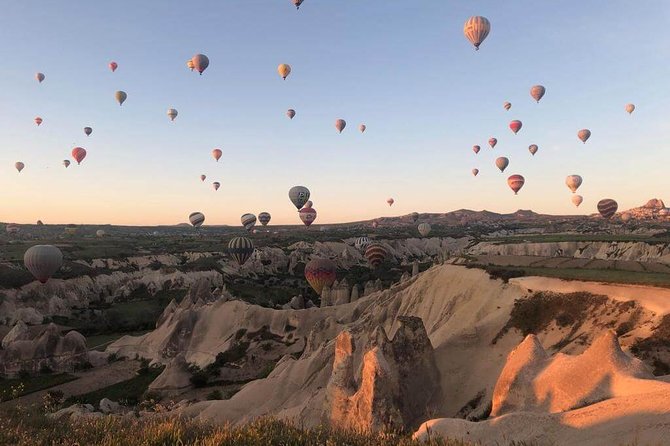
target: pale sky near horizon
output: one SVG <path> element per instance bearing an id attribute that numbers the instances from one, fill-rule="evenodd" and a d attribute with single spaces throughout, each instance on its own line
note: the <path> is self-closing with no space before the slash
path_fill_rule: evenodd
<path id="1" fill-rule="evenodd" d="M 4 55 L 0 71 L 0 221 L 60 223 L 172 224 L 186 221 L 192 211 L 204 212 L 207 224 L 238 224 L 241 214 L 270 211 L 276 224 L 300 223 L 286 192 L 293 185 L 309 186 L 320 223 L 333 223 L 418 212 L 445 212 L 462 208 L 508 212 L 523 209 L 560 214 L 593 213 L 600 198 L 615 198 L 622 209 L 638 206 L 654 197 L 668 200 L 670 69 L 670 3 L 665 0 L 589 2 L 570 0 L 556 2 L 480 0 L 475 2 L 370 0 L 358 1 L 306 0 L 297 12 L 288 0 L 165 1 L 71 1 L 4 2 L 0 11 L 0 54 Z M 477 52 L 463 36 L 463 22 L 474 14 L 489 18 L 493 30 Z M 582 174 L 584 203 L 576 210 L 564 181 L 567 174 Z M 201 77 L 186 68 L 185 62 L 198 51 L 210 57 L 210 66 Z M 75 145 L 87 148 L 87 159 L 66 169 L 61 164 Z M 517 197 L 508 189 L 505 178 L 519 172 L 527 182 Z M 533 84 L 545 84 L 548 93 L 537 105 L 528 92 Z M 493 165 L 496 156 L 508 156 L 511 164 L 503 175 Z M 286 82 L 276 72 L 278 63 L 290 63 L 293 70 Z M 126 90 L 129 99 L 120 108 L 113 98 L 115 90 Z M 575 136 L 582 127 L 594 133 L 585 146 Z M 513 118 L 525 124 L 517 136 L 507 128 Z M 218 165 L 210 156 L 213 147 L 222 147 L 223 157 Z M 337 117 L 349 124 L 340 136 L 333 127 Z M 172 106 L 180 113 L 171 123 L 165 113 Z M 631 116 L 623 108 L 630 101 L 638 107 Z M 541 148 L 534 158 L 527 149 L 533 142 Z M 22 174 L 13 169 L 17 160 L 27 164 Z M 114 74 L 106 67 L 112 59 L 120 65 Z M 33 77 L 38 70 L 47 76 L 41 85 Z M 284 114 L 291 107 L 298 113 L 291 122 Z M 493 151 L 486 142 L 493 135 L 499 140 Z M 474 143 L 483 146 L 478 156 L 471 151 Z M 39 128 L 32 122 L 36 115 L 45 120 Z M 93 135 L 85 137 L 83 126 L 92 126 Z M 368 126 L 364 135 L 356 129 L 361 122 Z M 396 200 L 392 209 L 385 204 L 388 196 Z M 503 109 L 504 100 L 513 103 L 510 112 Z M 478 178 L 472 178 L 471 168 L 481 169 Z M 215 193 L 211 181 L 223 183 Z"/>

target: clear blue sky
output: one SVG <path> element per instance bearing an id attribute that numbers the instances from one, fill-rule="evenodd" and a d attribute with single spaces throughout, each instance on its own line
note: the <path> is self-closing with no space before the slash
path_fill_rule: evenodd
<path id="1" fill-rule="evenodd" d="M 665 0 L 589 2 L 475 1 L 305 0 L 299 12 L 287 0 L 151 1 L 70 1 L 5 2 L 0 17 L 2 63 L 0 67 L 0 221 L 63 223 L 168 224 L 185 221 L 189 212 L 204 211 L 208 224 L 238 224 L 241 213 L 270 211 L 274 223 L 299 223 L 286 191 L 293 185 L 309 186 L 320 224 L 413 212 L 442 212 L 462 208 L 509 212 L 520 208 L 549 213 L 592 213 L 599 198 L 612 197 L 624 208 L 636 206 L 652 197 L 668 197 L 670 70 L 670 3 Z M 463 23 L 471 15 L 485 15 L 492 23 L 492 32 L 477 53 L 462 34 Z M 584 205 L 575 210 L 563 181 L 568 174 L 582 174 Z M 184 62 L 200 51 L 212 61 L 202 77 L 188 70 Z M 75 144 L 87 148 L 88 156 L 82 165 L 60 166 Z M 508 174 L 524 174 L 526 187 L 515 197 L 505 184 Z M 531 100 L 528 89 L 539 82 L 548 88 L 540 105 Z M 511 164 L 503 175 L 492 164 L 497 156 L 509 156 Z M 288 80 L 282 81 L 275 69 L 282 62 L 294 68 Z M 515 137 L 506 126 L 512 118 L 522 120 L 525 126 Z M 592 138 L 585 146 L 576 138 L 577 130 L 591 128 Z M 113 101 L 115 90 L 126 90 L 129 98 L 121 108 Z M 335 118 L 346 118 L 349 127 L 340 136 L 333 127 Z M 224 156 L 218 165 L 209 155 L 213 147 L 222 147 Z M 165 115 L 169 106 L 180 111 L 174 124 Z M 537 143 L 541 149 L 533 159 L 526 147 Z M 623 109 L 629 101 L 638 107 L 631 117 Z M 490 135 L 500 140 L 494 151 L 486 145 Z M 289 107 L 298 111 L 293 122 L 283 115 Z M 33 78 L 38 70 L 47 75 L 41 86 Z M 27 163 L 20 176 L 14 169 L 14 161 Z M 112 59 L 120 65 L 114 74 L 106 66 Z M 211 180 L 223 183 L 218 193 L 211 190 Z M 483 146 L 479 156 L 470 151 L 473 143 Z M 39 129 L 32 121 L 39 114 L 45 121 Z M 362 121 L 369 127 L 364 135 L 356 130 Z M 94 135 L 86 137 L 81 128 L 90 125 Z M 508 113 L 501 107 L 505 100 L 514 104 Z M 387 197 L 396 198 L 392 209 L 384 203 Z M 474 166 L 482 171 L 476 179 L 470 175 Z M 209 177 L 203 185 L 198 176 L 203 173 Z"/>

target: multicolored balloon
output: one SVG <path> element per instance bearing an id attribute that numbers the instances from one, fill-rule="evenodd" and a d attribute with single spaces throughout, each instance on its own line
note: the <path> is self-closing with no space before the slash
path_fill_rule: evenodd
<path id="1" fill-rule="evenodd" d="M 534 99 L 539 103 L 546 91 L 545 87 L 541 85 L 536 85 L 531 88 L 530 93 L 533 99 Z"/>
<path id="2" fill-rule="evenodd" d="M 465 22 L 463 31 L 465 36 L 474 46 L 476 50 L 479 50 L 480 45 L 486 38 L 490 32 L 491 26 L 489 20 L 481 16 L 472 16 Z"/>
<path id="3" fill-rule="evenodd" d="M 229 242 L 228 247 L 228 252 L 231 257 L 241 266 L 250 258 L 254 251 L 254 247 L 253 242 L 249 239 L 245 237 L 235 237 Z"/>
<path id="4" fill-rule="evenodd" d="M 499 157 L 495 160 L 495 164 L 498 169 L 503 173 L 508 166 L 509 164 L 509 159 L 505 157 Z"/>
<path id="5" fill-rule="evenodd" d="M 598 202 L 597 208 L 602 217 L 606 219 L 609 219 L 614 216 L 618 208 L 618 204 L 615 200 L 611 199 L 603 199 Z"/>
<path id="6" fill-rule="evenodd" d="M 420 223 L 417 228 L 419 233 L 423 237 L 427 236 L 431 231 L 431 225 L 427 223 Z"/>
<path id="7" fill-rule="evenodd" d="M 530 153 L 534 156 L 537 152 L 539 149 L 537 145 L 536 144 L 532 144 L 531 146 L 530 144 L 528 148 Z"/>
<path id="8" fill-rule="evenodd" d="M 212 185 L 213 188 L 216 192 L 220 187 L 221 186 L 220 182 L 213 182 Z"/>
<path id="9" fill-rule="evenodd" d="M 193 227 L 199 227 L 203 224 L 205 220 L 205 216 L 203 213 L 199 212 L 194 212 L 189 215 L 189 220 Z"/>
<path id="10" fill-rule="evenodd" d="M 211 153 L 214 159 L 218 162 L 222 155 L 222 150 L 217 148 L 214 148 Z"/>
<path id="11" fill-rule="evenodd" d="M 571 198 L 571 202 L 578 208 L 583 201 L 583 197 L 580 195 L 573 195 Z"/>
<path id="12" fill-rule="evenodd" d="M 44 120 L 40 117 L 38 116 L 34 118 L 34 122 L 35 122 L 37 126 L 40 126 L 43 121 Z"/>
<path id="13" fill-rule="evenodd" d="M 85 149 L 81 147 L 76 147 L 72 149 L 71 155 L 77 162 L 78 166 L 81 163 L 86 156 L 87 153 Z"/>
<path id="14" fill-rule="evenodd" d="M 509 111 L 511 109 L 512 105 L 510 102 L 504 102 L 503 106 L 505 110 Z"/>
<path id="15" fill-rule="evenodd" d="M 84 129 L 83 129 L 85 134 L 87 135 L 85 136 L 90 136 L 92 133 L 93 129 L 90 127 L 84 127 Z"/>
<path id="16" fill-rule="evenodd" d="M 296 114 L 295 110 L 292 109 L 288 109 L 286 113 L 287 116 L 291 119 L 293 119 L 294 118 Z"/>
<path id="17" fill-rule="evenodd" d="M 304 225 L 309 227 L 315 220 L 317 216 L 317 211 L 313 208 L 305 208 L 307 207 L 303 208 L 299 211 L 299 216 Z"/>
<path id="18" fill-rule="evenodd" d="M 341 134 L 344 129 L 345 129 L 346 125 L 346 121 L 342 119 L 337 119 L 335 122 L 335 127 L 338 131 Z"/>
<path id="19" fill-rule="evenodd" d="M 493 150 L 497 144 L 497 139 L 493 137 L 488 140 L 488 143 Z"/>
<path id="20" fill-rule="evenodd" d="M 525 183 L 525 179 L 522 175 L 516 174 L 509 176 L 507 182 L 508 182 L 508 186 L 514 191 L 515 195 L 517 195 L 519 190 L 522 188 Z"/>
<path id="21" fill-rule="evenodd" d="M 518 132 L 522 127 L 522 122 L 518 120 L 514 120 L 510 122 L 509 127 L 512 131 L 515 134 L 519 133 Z"/>
<path id="22" fill-rule="evenodd" d="M 206 55 L 202 54 L 197 54 L 192 57 L 191 61 L 193 62 L 193 66 L 196 71 L 201 75 L 206 70 L 210 63 L 209 59 Z"/>
<path id="23" fill-rule="evenodd" d="M 336 279 L 336 274 L 337 266 L 332 260 L 320 258 L 318 259 L 313 259 L 306 264 L 304 273 L 307 281 L 317 294 L 321 295 L 323 288 L 327 286 L 330 287 Z"/>
<path id="24" fill-rule="evenodd" d="M 115 61 L 111 61 L 108 65 L 109 69 L 113 72 L 115 72 L 118 67 L 118 65 Z"/>
<path id="25" fill-rule="evenodd" d="M 372 268 L 377 268 L 387 257 L 388 253 L 384 246 L 378 243 L 372 243 L 367 246 L 365 251 L 364 256 L 370 264 Z"/>
<path id="26" fill-rule="evenodd" d="M 587 129 L 583 129 L 578 132 L 578 138 L 585 144 L 588 139 L 589 139 L 591 135 L 591 131 Z"/>
<path id="27" fill-rule="evenodd" d="M 24 265 L 39 282 L 46 283 L 52 276 L 56 272 L 60 269 L 63 263 L 63 255 L 59 248 L 52 245 L 35 245 L 28 249 L 24 255 Z"/>
<path id="28" fill-rule="evenodd" d="M 172 108 L 171 108 L 167 110 L 167 115 L 171 121 L 174 121 L 178 114 L 178 112 L 176 109 Z"/>
<path id="29" fill-rule="evenodd" d="M 127 98 L 127 93 L 123 91 L 116 91 L 115 94 L 115 98 L 117 102 L 118 102 L 120 106 L 124 103 Z"/>
<path id="30" fill-rule="evenodd" d="M 366 236 L 364 236 L 357 238 L 356 241 L 355 240 L 354 245 L 357 249 L 362 250 L 366 248 L 371 242 L 370 238 Z"/>
<path id="31" fill-rule="evenodd" d="M 291 72 L 291 68 L 290 65 L 286 64 L 280 64 L 277 70 L 279 74 L 285 81 L 287 77 L 288 77 Z"/>
<path id="32" fill-rule="evenodd" d="M 195 67 L 194 63 L 192 59 L 190 59 L 186 62 L 186 66 L 191 70 L 189 71 L 193 71 Z"/>
<path id="33" fill-rule="evenodd" d="M 291 202 L 295 205 L 298 210 L 302 209 L 306 203 L 309 199 L 310 195 L 309 189 L 303 186 L 293 186 L 289 191 L 288 195 Z"/>
<path id="34" fill-rule="evenodd" d="M 480 152 L 481 148 L 479 145 L 474 145 L 472 148 L 473 152 L 476 154 L 478 154 Z"/>
<path id="35" fill-rule="evenodd" d="M 582 177 L 579 175 L 571 175 L 567 176 L 565 181 L 566 185 L 572 192 L 573 193 L 575 193 L 577 189 L 581 186 L 582 182 Z"/>
<path id="36" fill-rule="evenodd" d="M 262 225 L 263 226 L 267 226 L 269 223 L 271 219 L 271 214 L 270 214 L 267 212 L 260 212 L 258 216 L 258 220 Z"/>
<path id="37" fill-rule="evenodd" d="M 256 223 L 257 219 L 255 215 L 253 214 L 248 213 L 241 216 L 241 222 L 243 227 L 248 231 L 252 231 Z"/>

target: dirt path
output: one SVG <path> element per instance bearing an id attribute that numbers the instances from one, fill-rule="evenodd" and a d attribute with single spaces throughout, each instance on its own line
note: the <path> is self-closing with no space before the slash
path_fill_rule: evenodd
<path id="1" fill-rule="evenodd" d="M 127 380 L 135 376 L 135 372 L 139 367 L 139 361 L 131 360 L 125 360 L 116 362 L 86 371 L 74 373 L 78 379 L 46 389 L 32 393 L 16 399 L 5 402 L 0 405 L 1 408 L 9 408 L 14 407 L 19 403 L 25 406 L 36 405 L 41 405 L 44 397 L 48 391 L 61 390 L 66 398 L 70 396 L 83 394 Z"/>

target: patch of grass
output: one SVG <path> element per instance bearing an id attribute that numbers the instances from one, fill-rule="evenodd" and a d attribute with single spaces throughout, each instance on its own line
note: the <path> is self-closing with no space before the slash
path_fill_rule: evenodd
<path id="1" fill-rule="evenodd" d="M 80 395 L 72 396 L 66 399 L 64 405 L 69 405 L 77 403 L 90 404 L 97 406 L 101 399 L 105 398 L 119 402 L 125 405 L 135 405 L 140 402 L 143 394 L 147 391 L 148 387 L 158 376 L 162 372 L 163 368 L 149 368 L 146 373 L 142 373 L 130 379 L 87 393 Z"/>
<path id="2" fill-rule="evenodd" d="M 59 385 L 65 383 L 78 379 L 77 377 L 66 373 L 58 374 L 45 374 L 21 378 L 9 379 L 0 379 L 0 401 L 5 401 Z"/>
<path id="3" fill-rule="evenodd" d="M 0 444 L 20 446 L 50 446 L 56 444 L 74 444 L 89 445 L 100 444 L 132 446 L 159 445 L 182 445 L 186 446 L 223 445 L 231 446 L 292 445 L 298 446 L 319 445 L 376 446 L 469 446 L 473 444 L 457 440 L 432 439 L 426 442 L 414 440 L 407 434 L 393 432 L 375 433 L 361 433 L 322 426 L 306 429 L 287 422 L 271 419 L 259 419 L 242 426 L 214 424 L 181 418 L 154 418 L 126 419 L 110 417 L 74 420 L 54 420 L 38 413 L 25 417 L 0 417 Z M 523 443 L 513 443 L 519 446 Z"/>

